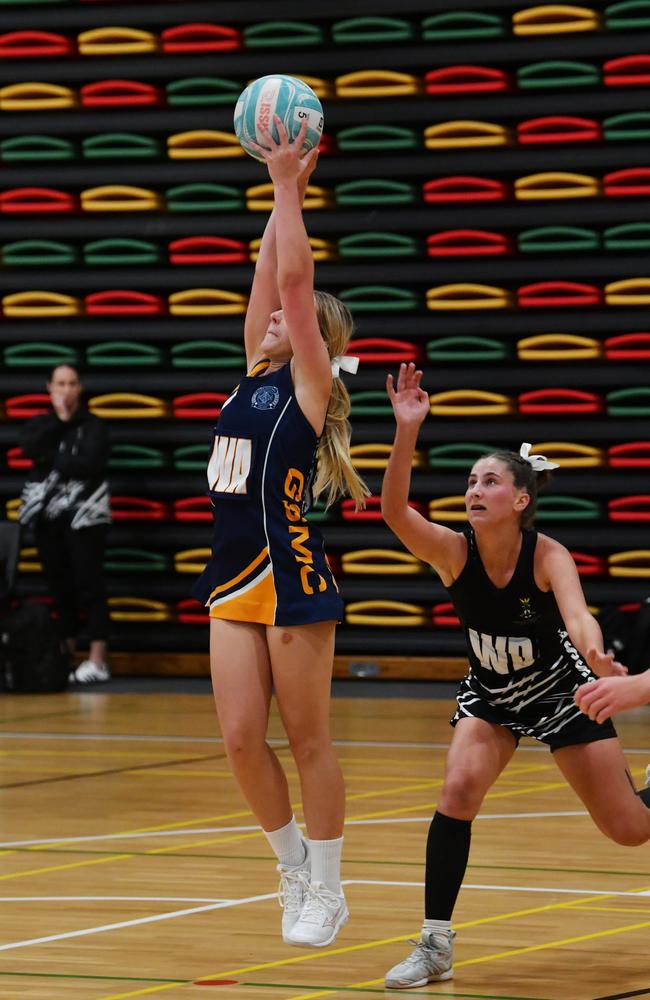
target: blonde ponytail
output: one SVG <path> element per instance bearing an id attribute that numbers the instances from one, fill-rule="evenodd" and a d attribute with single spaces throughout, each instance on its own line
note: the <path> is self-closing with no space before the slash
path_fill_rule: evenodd
<path id="1" fill-rule="evenodd" d="M 332 381 L 332 390 L 325 423 L 317 451 L 317 470 L 313 486 L 314 499 L 324 492 L 327 508 L 341 495 L 347 494 L 355 500 L 357 510 L 365 508 L 365 497 L 370 495 L 370 491 L 355 469 L 350 456 L 351 428 L 348 419 L 351 407 L 350 398 L 346 387 L 341 379 L 337 377 Z M 320 330 L 327 345 L 330 358 L 344 354 L 353 330 L 353 320 L 348 308 L 331 294 L 315 290 L 316 309 Z"/>

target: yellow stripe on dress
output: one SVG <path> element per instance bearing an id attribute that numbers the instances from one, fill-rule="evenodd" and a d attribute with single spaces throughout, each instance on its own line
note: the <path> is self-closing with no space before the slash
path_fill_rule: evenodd
<path id="1" fill-rule="evenodd" d="M 255 365 L 248 374 L 248 377 L 253 377 L 257 376 L 261 374 L 267 370 L 270 364 L 270 359 L 263 359 L 258 362 Z"/>
<path id="2" fill-rule="evenodd" d="M 209 599 L 210 600 L 220 593 L 224 592 L 242 581 L 248 575 L 254 571 L 260 564 L 269 555 L 269 551 L 268 547 L 264 547 L 255 559 L 235 577 L 225 583 L 217 586 L 210 594 Z"/>

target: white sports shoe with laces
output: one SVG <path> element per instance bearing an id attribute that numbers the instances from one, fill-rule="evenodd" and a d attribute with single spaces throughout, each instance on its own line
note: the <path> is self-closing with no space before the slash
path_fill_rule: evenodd
<path id="1" fill-rule="evenodd" d="M 344 895 L 334 893 L 321 882 L 312 882 L 308 887 L 302 911 L 290 934 L 285 940 L 290 944 L 315 947 L 323 947 L 332 943 L 341 927 L 348 921 L 349 913 Z"/>
<path id="2" fill-rule="evenodd" d="M 285 943 L 292 943 L 288 936 L 298 920 L 303 907 L 310 881 L 311 862 L 308 844 L 304 841 L 305 851 L 305 860 L 299 865 L 295 866 L 277 865 L 277 870 L 280 875 L 280 882 L 278 892 L 278 902 L 283 909 L 282 922 L 282 935 Z"/>
<path id="3" fill-rule="evenodd" d="M 410 941 L 416 947 L 405 959 L 387 972 L 384 982 L 385 987 L 393 989 L 406 989 L 424 986 L 432 982 L 445 981 L 453 977 L 453 939 L 456 933 L 451 930 L 422 930 L 420 941 Z"/>
<path id="4" fill-rule="evenodd" d="M 106 664 L 97 664 L 90 660 L 85 660 L 70 673 L 68 679 L 70 683 L 87 684 L 99 682 L 105 682 L 111 679 L 111 674 L 109 668 Z"/>

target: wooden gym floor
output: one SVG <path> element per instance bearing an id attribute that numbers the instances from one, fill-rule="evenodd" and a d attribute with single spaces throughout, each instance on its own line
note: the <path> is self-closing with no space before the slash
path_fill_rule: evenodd
<path id="1" fill-rule="evenodd" d="M 424 843 L 441 778 L 451 704 L 450 700 L 340 697 L 333 701 L 333 729 L 347 781 L 348 813 L 343 874 L 352 917 L 333 946 L 320 950 L 296 950 L 281 943 L 274 865 L 268 847 L 229 775 L 209 693 L 126 693 L 109 688 L 47 696 L 2 696 L 0 703 L 1 812 L 0 841 L 0 1000 L 123 1000 L 134 997 L 296 1000 L 392 995 L 383 989 L 383 973 L 409 950 L 406 939 L 418 933 L 421 915 Z M 474 830 L 470 863 L 455 915 L 456 938 L 455 979 L 404 994 L 487 1000 L 597 1000 L 650 996 L 650 846 L 631 849 L 610 844 L 596 831 L 546 751 L 524 744 L 487 800 Z M 619 729 L 637 786 L 650 759 L 650 708 L 619 719 Z M 275 713 L 269 732 L 289 770 L 296 811 L 300 818 L 297 781 Z"/>

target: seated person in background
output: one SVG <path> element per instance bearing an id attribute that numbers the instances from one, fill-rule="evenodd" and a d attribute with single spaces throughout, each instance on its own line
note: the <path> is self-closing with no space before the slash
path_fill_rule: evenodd
<path id="1" fill-rule="evenodd" d="M 74 655 L 79 627 L 79 611 L 85 611 L 90 642 L 89 656 L 70 675 L 70 681 L 82 684 L 109 680 L 110 672 L 106 662 L 109 621 L 103 566 L 107 532 L 111 519 L 109 490 L 105 475 L 109 447 L 107 424 L 88 412 L 81 402 L 82 386 L 78 370 L 73 365 L 63 364 L 53 368 L 47 384 L 53 411 L 32 418 L 23 427 L 19 441 L 22 450 L 35 464 L 23 491 L 20 524 L 33 528 L 48 588 L 55 601 L 61 635 L 69 652 Z"/>

